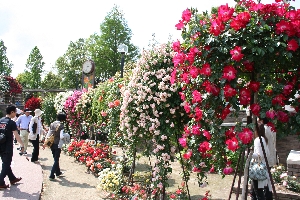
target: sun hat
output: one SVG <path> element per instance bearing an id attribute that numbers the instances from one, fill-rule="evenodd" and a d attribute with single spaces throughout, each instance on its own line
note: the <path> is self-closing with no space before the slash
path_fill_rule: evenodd
<path id="1" fill-rule="evenodd" d="M 35 116 L 39 116 L 43 114 L 44 112 L 39 109 L 35 109 L 34 114 L 35 112 Z"/>
<path id="2" fill-rule="evenodd" d="M 32 112 L 27 108 L 26 109 L 25 107 L 24 112 Z"/>

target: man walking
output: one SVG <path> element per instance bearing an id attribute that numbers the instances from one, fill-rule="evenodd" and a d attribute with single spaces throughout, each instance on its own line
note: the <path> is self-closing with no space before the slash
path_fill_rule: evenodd
<path id="1" fill-rule="evenodd" d="M 31 114 L 30 116 L 31 111 L 27 108 L 24 109 L 24 114 L 19 117 L 16 122 L 16 124 L 20 131 L 20 136 L 22 141 L 24 145 L 24 154 L 27 154 L 28 141 L 29 141 L 28 137 L 29 133 L 29 124 L 31 120 L 32 116 Z"/>
<path id="2" fill-rule="evenodd" d="M 20 181 L 22 179 L 21 177 L 17 178 L 13 173 L 11 167 L 12 158 L 13 154 L 13 135 L 21 145 L 21 152 L 23 152 L 24 146 L 23 148 L 23 143 L 17 131 L 17 127 L 15 122 L 11 119 L 15 117 L 16 113 L 16 107 L 12 105 L 9 105 L 6 109 L 6 113 L 7 113 L 6 117 L 1 118 L 0 121 L 3 126 L 1 126 L 5 131 L 6 141 L 2 144 L 1 145 L 1 150 L 2 169 L 0 175 L 0 189 L 4 189 L 9 187 L 9 185 L 6 185 L 4 180 L 7 175 L 9 179 L 11 184 L 11 185 L 16 183 Z"/>

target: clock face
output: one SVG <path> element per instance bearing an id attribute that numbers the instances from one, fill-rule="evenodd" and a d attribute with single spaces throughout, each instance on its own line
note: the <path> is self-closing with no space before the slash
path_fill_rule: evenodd
<path id="1" fill-rule="evenodd" d="M 85 61 L 83 65 L 83 71 L 85 74 L 89 74 L 89 73 L 93 72 L 94 68 L 93 62 L 91 61 Z"/>

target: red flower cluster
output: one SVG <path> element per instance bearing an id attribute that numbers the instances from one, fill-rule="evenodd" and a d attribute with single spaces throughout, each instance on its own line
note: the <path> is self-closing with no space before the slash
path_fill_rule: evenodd
<path id="1" fill-rule="evenodd" d="M 30 109 L 28 110 L 34 111 L 36 109 L 41 108 L 41 104 L 42 102 L 41 98 L 37 97 L 33 97 L 29 99 L 25 102 L 25 103 L 24 107 Z"/>
<path id="2" fill-rule="evenodd" d="M 105 144 L 98 144 L 97 146 L 93 146 L 90 142 L 87 142 L 83 140 L 79 141 L 73 141 L 68 147 L 67 152 L 71 155 L 75 157 L 75 159 L 84 164 L 85 164 L 88 169 L 89 170 L 94 173 L 96 177 L 100 171 L 105 168 L 109 167 L 114 163 L 109 157 L 109 146 Z"/>
<path id="3" fill-rule="evenodd" d="M 11 94 L 13 93 L 15 94 L 22 93 L 22 86 L 17 80 L 12 77 L 8 76 L 5 76 L 6 81 L 8 81 L 10 87 L 8 92 Z"/>

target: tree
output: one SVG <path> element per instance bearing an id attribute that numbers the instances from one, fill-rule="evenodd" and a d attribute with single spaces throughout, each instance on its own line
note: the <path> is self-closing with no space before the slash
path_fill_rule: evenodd
<path id="1" fill-rule="evenodd" d="M 0 75 L 4 75 L 8 76 L 10 75 L 12 71 L 12 67 L 13 65 L 8 59 L 6 55 L 6 51 L 7 49 L 4 44 L 3 40 L 0 40 Z"/>
<path id="2" fill-rule="evenodd" d="M 18 74 L 16 78 L 17 81 L 21 84 L 24 89 L 29 89 L 30 87 L 30 81 L 29 83 L 30 77 L 30 73 L 28 71 L 24 71 L 26 72 L 20 73 Z"/>
<path id="3" fill-rule="evenodd" d="M 114 76 L 117 71 L 120 71 L 120 66 L 121 54 L 117 50 L 119 45 L 123 43 L 128 46 L 128 53 L 125 57 L 125 62 L 136 60 L 138 53 L 138 48 L 130 42 L 132 35 L 131 29 L 129 28 L 122 12 L 117 6 L 114 6 L 110 12 L 107 15 L 104 20 L 100 25 L 100 35 L 94 34 L 90 36 L 87 40 L 87 45 L 90 55 L 90 57 L 94 60 L 96 68 L 96 77 L 99 79 L 104 80 Z"/>
<path id="4" fill-rule="evenodd" d="M 47 73 L 43 80 L 41 84 L 41 88 L 44 89 L 59 89 L 60 87 L 60 83 L 61 85 L 62 80 L 61 76 L 55 74 L 51 72 Z"/>
<path id="5" fill-rule="evenodd" d="M 85 42 L 85 39 L 80 38 L 80 39 L 75 42 L 71 41 L 67 50 L 65 54 L 57 59 L 56 64 L 59 76 L 61 76 L 62 80 L 61 85 L 62 88 L 76 88 L 76 84 L 79 78 L 81 77 L 75 77 L 77 76 L 75 72 L 77 70 L 81 71 L 83 63 L 87 60 L 87 50 Z"/>
<path id="6" fill-rule="evenodd" d="M 43 60 L 43 56 L 41 55 L 40 51 L 36 45 L 31 52 L 28 59 L 27 60 L 26 66 L 25 73 L 27 72 L 26 76 L 24 77 L 28 80 L 26 80 L 28 83 L 28 87 L 31 89 L 37 89 L 41 88 L 41 84 L 42 80 L 41 75 L 43 71 L 43 66 L 46 64 L 41 60 Z"/>

